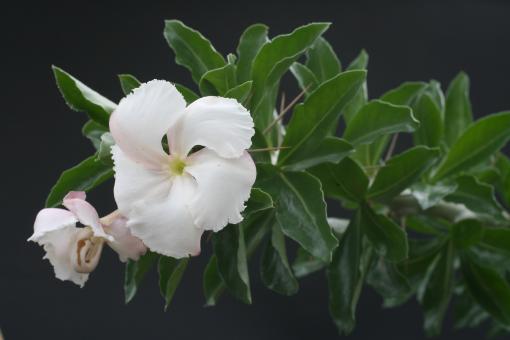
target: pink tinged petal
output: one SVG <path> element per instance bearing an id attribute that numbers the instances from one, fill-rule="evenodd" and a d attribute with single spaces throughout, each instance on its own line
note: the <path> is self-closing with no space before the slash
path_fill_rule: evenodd
<path id="1" fill-rule="evenodd" d="M 140 164 L 133 161 L 116 145 L 112 149 L 112 154 L 115 166 L 114 167 L 115 173 L 114 196 L 118 207 L 122 215 L 129 216 L 132 207 L 136 205 L 141 201 L 160 200 L 167 196 L 171 186 L 170 175 L 168 171 L 158 170 L 151 170 L 146 168 Z"/>
<path id="2" fill-rule="evenodd" d="M 155 169 L 159 168 L 161 162 L 168 157 L 162 147 L 162 138 L 182 114 L 185 107 L 185 100 L 174 85 L 166 81 L 160 80 L 154 80 L 143 84 L 126 97 L 122 99 L 110 118 L 110 130 L 116 143 L 133 161 L 142 163 L 147 167 Z"/>
<path id="3" fill-rule="evenodd" d="M 126 262 L 128 259 L 137 260 L 147 252 L 147 248 L 139 238 L 133 236 L 127 227 L 126 218 L 119 216 L 112 221 L 111 224 L 104 226 L 105 230 L 109 235 L 113 236 L 114 240 L 108 243 L 109 246 L 118 253 L 119 257 L 122 262 Z"/>
<path id="4" fill-rule="evenodd" d="M 128 220 L 128 227 L 133 235 L 141 239 L 148 248 L 163 255 L 179 258 L 198 255 L 200 252 L 200 241 L 203 231 L 195 226 L 191 215 L 186 205 L 195 190 L 195 183 L 191 177 L 185 175 L 176 177 L 172 181 L 172 186 L 166 197 L 160 200 L 147 202 L 140 201 L 140 205 L 132 210 Z"/>
<path id="5" fill-rule="evenodd" d="M 83 191 L 71 191 L 64 197 L 64 201 L 66 199 L 77 199 L 86 200 L 86 193 Z"/>
<path id="6" fill-rule="evenodd" d="M 197 183 L 195 195 L 189 202 L 189 207 L 194 218 L 195 224 L 201 229 L 219 231 L 229 223 L 235 224 L 241 222 L 243 218 L 241 214 L 245 207 L 244 202 L 248 199 L 256 177 L 256 168 L 251 156 L 245 151 L 240 158 L 229 159 L 223 158 L 212 151 L 205 148 L 191 155 L 185 171 L 193 176 Z"/>
<path id="7" fill-rule="evenodd" d="M 78 220 L 75 215 L 71 212 L 63 209 L 55 208 L 47 208 L 41 210 L 36 217 L 34 225 L 34 234 L 27 240 L 30 241 L 39 242 L 42 237 L 47 233 L 53 231 L 59 230 L 68 227 L 74 227 Z"/>
<path id="8" fill-rule="evenodd" d="M 94 236 L 104 238 L 108 240 L 113 240 L 113 238 L 105 233 L 101 224 L 99 218 L 98 214 L 96 210 L 91 204 L 84 200 L 80 198 L 71 198 L 76 195 L 72 194 L 63 198 L 63 205 L 71 212 L 75 215 L 79 222 L 86 226 L 89 226 L 93 230 Z"/>
<path id="9" fill-rule="evenodd" d="M 236 100 L 219 97 L 204 97 L 195 101 L 186 108 L 183 116 L 175 125 L 171 127 L 168 136 L 169 144 L 171 153 L 183 157 L 187 155 L 194 146 L 199 145 L 216 151 L 221 157 L 232 158 L 240 157 L 245 149 L 248 149 L 251 145 L 251 139 L 254 134 L 254 124 L 249 112 L 240 104 Z"/>

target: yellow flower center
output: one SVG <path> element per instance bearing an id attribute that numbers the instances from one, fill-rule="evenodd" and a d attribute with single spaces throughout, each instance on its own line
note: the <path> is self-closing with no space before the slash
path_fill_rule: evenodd
<path id="1" fill-rule="evenodd" d="M 176 175 L 178 176 L 182 175 L 186 166 L 186 163 L 181 159 L 177 157 L 172 157 L 169 163 L 169 170 L 172 175 Z"/>

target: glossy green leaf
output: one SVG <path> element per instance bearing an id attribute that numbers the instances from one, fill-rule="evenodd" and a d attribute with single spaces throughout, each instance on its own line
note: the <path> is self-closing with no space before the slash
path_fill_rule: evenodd
<path id="1" fill-rule="evenodd" d="M 313 23 L 298 28 L 289 34 L 277 36 L 269 42 L 264 44 L 253 60 L 252 69 L 253 90 L 252 111 L 257 129 L 264 130 L 269 124 L 272 119 L 273 111 L 276 98 L 275 87 L 279 82 L 281 77 L 290 67 L 315 41 L 320 35 L 326 31 L 329 26 L 327 23 Z"/>
<path id="2" fill-rule="evenodd" d="M 190 89 L 182 85 L 178 84 L 174 84 L 177 89 L 181 94 L 184 98 L 186 102 L 188 105 L 200 98 L 197 94 Z"/>
<path id="3" fill-rule="evenodd" d="M 116 108 L 116 104 L 104 97 L 81 82 L 63 70 L 55 66 L 52 66 L 57 85 L 68 106 L 75 111 L 84 112 L 95 122 L 103 126 L 108 127 L 110 113 Z"/>
<path id="4" fill-rule="evenodd" d="M 456 142 L 458 138 L 466 129 L 471 123 L 473 119 L 472 117 L 471 106 L 469 98 L 469 77 L 463 72 L 461 72 L 453 79 L 448 88 L 446 96 L 445 109 L 445 142 L 450 146 Z"/>
<path id="5" fill-rule="evenodd" d="M 83 125 L 82 130 L 82 135 L 89 139 L 92 143 L 95 149 L 99 150 L 101 142 L 101 137 L 104 133 L 108 132 L 108 128 L 104 126 L 99 124 L 92 120 L 89 120 Z"/>
<path id="6" fill-rule="evenodd" d="M 70 191 L 88 191 L 99 185 L 113 176 L 112 166 L 96 160 L 96 156 L 93 155 L 75 166 L 63 172 L 60 176 L 56 183 L 52 188 L 46 200 L 45 207 L 54 207 L 60 204 L 65 195 Z"/>
<path id="7" fill-rule="evenodd" d="M 141 83 L 140 82 L 137 78 L 132 75 L 128 74 L 119 74 L 118 76 L 121 86 L 122 90 L 125 95 L 127 95 L 132 92 L 135 88 L 139 87 Z"/>
<path id="8" fill-rule="evenodd" d="M 191 72 L 193 80 L 198 84 L 201 78 L 207 71 L 219 68 L 225 65 L 225 60 L 214 48 L 208 39 L 207 39 L 199 32 L 185 25 L 181 21 L 175 20 L 165 20 L 164 36 L 170 46 L 175 54 L 175 62 L 180 65 L 185 67 Z"/>
<path id="9" fill-rule="evenodd" d="M 461 249 L 469 248 L 471 246 L 481 241 L 483 237 L 484 229 L 478 220 L 469 219 L 459 221 L 452 226 L 452 239 L 456 248 Z"/>
<path id="10" fill-rule="evenodd" d="M 240 38 L 238 47 L 237 48 L 237 53 L 239 58 L 237 64 L 237 79 L 239 83 L 242 83 L 251 80 L 251 72 L 253 61 L 255 57 L 264 44 L 266 44 L 269 40 L 267 35 L 268 31 L 268 27 L 263 24 L 255 24 L 248 27 L 243 33 Z"/>
<path id="11" fill-rule="evenodd" d="M 497 219 L 501 220 L 503 218 L 502 213 L 503 209 L 496 199 L 495 192 L 493 187 L 479 181 L 474 177 L 469 175 L 464 175 L 456 178 L 457 189 L 452 193 L 445 197 L 446 202 L 447 201 L 464 204 L 468 208 L 473 211 L 482 216 L 489 216 L 493 219 Z"/>
<path id="12" fill-rule="evenodd" d="M 289 265 L 286 252 L 285 239 L 280 227 L 276 222 L 272 228 L 272 233 L 263 251 L 260 266 L 261 279 L 265 286 L 278 293 L 284 295 L 292 295 L 297 293 L 299 286 L 297 281 Z"/>
<path id="13" fill-rule="evenodd" d="M 392 261 L 399 261 L 405 259 L 408 254 L 408 246 L 407 237 L 405 231 L 398 225 L 385 216 L 376 214 L 366 203 L 361 206 L 361 227 L 376 251 L 376 252 Z"/>
<path id="14" fill-rule="evenodd" d="M 236 99 L 238 102 L 244 105 L 250 97 L 253 82 L 251 81 L 247 81 L 243 83 L 232 88 L 225 92 L 224 97 Z"/>
<path id="15" fill-rule="evenodd" d="M 295 163 L 288 163 L 284 166 L 282 168 L 286 170 L 295 171 L 304 170 L 322 163 L 338 163 L 353 151 L 352 145 L 343 139 L 335 137 L 327 137 L 322 140 L 315 151 L 309 155 L 309 157 Z"/>
<path id="16" fill-rule="evenodd" d="M 207 96 L 223 96 L 229 90 L 237 86 L 236 73 L 236 66 L 230 63 L 226 65 L 219 68 L 210 70 L 203 74 L 199 82 L 199 88 L 202 95 Z"/>
<path id="17" fill-rule="evenodd" d="M 364 106 L 352 119 L 347 126 L 343 136 L 347 140 L 354 144 L 367 144 L 372 142 L 379 137 L 390 134 L 400 132 L 413 132 L 419 126 L 419 122 L 415 119 L 410 108 L 405 106 L 399 106 L 391 104 L 378 100 L 373 100 Z"/>
<path id="18" fill-rule="evenodd" d="M 487 159 L 491 155 L 503 147 L 510 137 L 510 111 L 490 115 L 477 121 L 468 128 L 455 142 L 447 154 L 444 162 L 443 162 L 435 175 L 436 180 L 468 169 Z M 448 126 L 448 130 L 453 129 Z"/>
<path id="19" fill-rule="evenodd" d="M 431 147 L 438 147 L 443 137 L 444 124 L 443 119 L 443 114 L 441 110 L 437 105 L 432 97 L 428 94 L 422 94 L 419 98 L 413 108 L 415 117 L 420 121 L 420 125 L 414 134 L 414 143 L 417 145 L 425 145 Z"/>
<path id="20" fill-rule="evenodd" d="M 291 120 L 288 125 L 286 134 L 282 145 L 290 147 L 281 151 L 278 161 L 279 165 L 290 164 L 305 160 L 317 150 L 318 146 L 332 127 L 341 113 L 342 109 L 352 98 L 359 89 L 366 75 L 365 71 L 350 71 L 341 74 L 324 83 L 307 98 L 302 106 L 295 110 Z"/>
<path id="21" fill-rule="evenodd" d="M 358 203 L 365 198 L 369 182 L 368 178 L 361 167 L 356 162 L 349 158 L 346 158 L 338 164 L 322 164 L 311 169 L 310 172 L 320 180 L 326 196 L 342 200 L 344 199 L 354 203 Z"/>
<path id="22" fill-rule="evenodd" d="M 458 184 L 444 181 L 442 182 L 437 182 L 433 184 L 423 183 L 419 182 L 412 185 L 410 189 L 412 195 L 417 201 L 421 208 L 421 209 L 425 210 L 439 203 L 443 198 L 452 193 L 456 190 Z"/>
<path id="23" fill-rule="evenodd" d="M 175 292 L 181 280 L 188 263 L 189 258 L 180 259 L 176 259 L 169 257 L 161 256 L 159 260 L 158 265 L 159 281 L 160 291 L 162 295 L 165 300 L 165 311 L 167 310 L 173 298 Z"/>
<path id="24" fill-rule="evenodd" d="M 326 219 L 326 206 L 319 180 L 310 174 L 303 172 L 295 172 L 283 173 L 273 166 L 261 164 L 258 168 L 258 181 L 256 185 L 271 195 L 275 202 L 275 209 L 276 219 L 284 234 L 294 240 L 310 253 L 325 262 L 330 262 L 333 249 L 337 246 L 337 242 Z"/>
<path id="25" fill-rule="evenodd" d="M 213 242 L 214 252 L 217 259 L 218 270 L 229 292 L 244 303 L 251 304 L 251 298 L 250 283 L 247 265 L 247 261 L 246 248 L 243 229 L 241 225 L 229 225 L 219 232 L 214 234 L 212 238 Z"/>
<path id="26" fill-rule="evenodd" d="M 369 190 L 368 195 L 369 198 L 383 201 L 390 199 L 399 194 L 419 179 L 421 175 L 427 171 L 436 161 L 439 155 L 439 150 L 421 146 L 417 146 L 391 158 L 378 172 Z"/>
<path id="27" fill-rule="evenodd" d="M 320 83 L 322 83 L 332 78 L 341 72 L 341 64 L 331 45 L 323 38 L 319 37 L 307 52 L 307 58 L 306 65 L 308 69 L 312 71 Z"/>
<path id="28" fill-rule="evenodd" d="M 145 276 L 150 269 L 158 258 L 160 256 L 157 254 L 149 251 L 138 260 L 139 261 L 128 260 L 125 269 L 124 291 L 125 293 L 125 304 L 129 303 L 135 296 L 140 285 Z"/>
<path id="29" fill-rule="evenodd" d="M 425 288 L 421 301 L 424 312 L 424 328 L 428 336 L 436 336 L 440 333 L 444 317 L 449 305 L 453 290 L 453 285 L 454 279 L 453 270 L 454 252 L 452 244 L 450 242 L 441 252 L 435 260 L 435 265 L 432 266 L 426 276 L 424 284 Z"/>
<path id="30" fill-rule="evenodd" d="M 300 63 L 296 62 L 292 64 L 290 69 L 292 73 L 296 79 L 301 90 L 305 92 L 307 96 L 314 91 L 317 87 L 319 83 L 314 73 L 306 66 Z"/>
<path id="31" fill-rule="evenodd" d="M 474 300 L 498 321 L 505 325 L 510 326 L 510 286 L 505 278 L 500 275 L 496 270 L 489 268 L 480 266 L 467 255 L 463 255 L 461 263 L 462 273 L 467 288 Z"/>
<path id="32" fill-rule="evenodd" d="M 330 313 L 338 329 L 341 334 L 348 334 L 354 329 L 356 316 L 356 309 L 363 283 L 364 276 L 362 258 L 362 238 L 359 211 L 351 222 L 342 240 L 334 253 L 333 259 L 327 270 L 327 276 L 329 291 L 329 305 Z"/>

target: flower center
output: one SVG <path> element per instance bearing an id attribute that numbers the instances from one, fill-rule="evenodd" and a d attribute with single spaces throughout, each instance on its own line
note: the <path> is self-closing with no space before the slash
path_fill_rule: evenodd
<path id="1" fill-rule="evenodd" d="M 172 175 L 176 175 L 178 176 L 182 175 L 186 166 L 186 163 L 181 159 L 177 157 L 173 157 L 170 159 L 169 166 L 169 170 Z"/>

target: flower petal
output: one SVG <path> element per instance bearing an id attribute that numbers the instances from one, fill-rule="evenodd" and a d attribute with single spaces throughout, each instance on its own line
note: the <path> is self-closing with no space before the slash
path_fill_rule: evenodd
<path id="1" fill-rule="evenodd" d="M 89 203 L 83 199 L 86 196 L 82 195 L 77 195 L 77 192 L 71 192 L 63 198 L 63 204 L 68 210 L 74 214 L 80 223 L 91 228 L 95 236 L 104 238 L 108 240 L 113 240 L 113 238 L 105 233 L 101 224 L 99 218 L 98 214 L 95 208 Z"/>
<path id="2" fill-rule="evenodd" d="M 108 242 L 108 245 L 117 252 L 121 261 L 126 262 L 128 258 L 137 261 L 142 255 L 146 253 L 147 248 L 140 239 L 131 235 L 131 233 L 127 227 L 127 219 L 121 216 L 119 216 L 112 221 L 109 225 L 104 226 L 106 232 L 114 238 L 114 241 Z"/>
<path id="3" fill-rule="evenodd" d="M 256 167 L 251 157 L 246 151 L 240 158 L 228 159 L 219 156 L 213 151 L 205 148 L 190 156 L 185 171 L 192 175 L 197 183 L 196 192 L 189 205 L 195 224 L 201 229 L 219 231 L 229 223 L 235 224 L 241 222 L 243 218 L 241 214 L 245 207 L 244 202 L 248 199 L 256 177 Z"/>
<path id="4" fill-rule="evenodd" d="M 49 260 L 54 268 L 55 276 L 61 280 L 69 280 L 82 287 L 88 278 L 88 274 L 79 273 L 75 271 L 71 255 L 74 246 L 76 242 L 76 238 L 81 229 L 75 227 L 77 220 L 73 213 L 63 209 L 49 208 L 40 211 L 36 218 L 34 226 L 34 233 L 29 239 L 44 247 L 46 254 L 44 258 Z"/>
<path id="5" fill-rule="evenodd" d="M 110 131 L 116 143 L 133 161 L 144 163 L 147 167 L 157 168 L 160 161 L 167 156 L 162 147 L 162 139 L 169 129 L 183 113 L 185 106 L 185 100 L 173 84 L 162 80 L 153 80 L 143 84 L 126 97 L 122 99 L 110 118 Z"/>
<path id="6" fill-rule="evenodd" d="M 186 205 L 187 202 L 193 194 L 195 183 L 191 177 L 185 175 L 175 177 L 172 181 L 172 186 L 166 197 L 160 200 L 140 201 L 140 204 L 133 208 L 128 218 L 128 227 L 133 235 L 141 239 L 147 247 L 153 251 L 176 258 L 182 258 L 190 255 L 195 256 L 200 253 L 200 241 L 203 230 L 196 228 L 191 215 Z"/>
<path id="7" fill-rule="evenodd" d="M 171 185 L 170 174 L 167 172 L 147 169 L 140 164 L 133 161 L 117 146 L 112 146 L 112 154 L 115 166 L 114 165 L 115 175 L 114 194 L 117 205 L 122 215 L 129 216 L 132 207 L 140 201 L 163 199 L 169 192 Z"/>
<path id="8" fill-rule="evenodd" d="M 190 104 L 185 110 L 183 115 L 176 124 L 171 127 L 168 135 L 169 145 L 171 153 L 183 157 L 187 155 L 194 146 L 199 145 L 206 147 L 215 151 L 222 157 L 231 158 L 240 157 L 245 149 L 248 149 L 251 145 L 251 139 L 254 134 L 254 124 L 249 112 L 243 106 L 233 99 L 218 97 L 203 97 Z"/>

